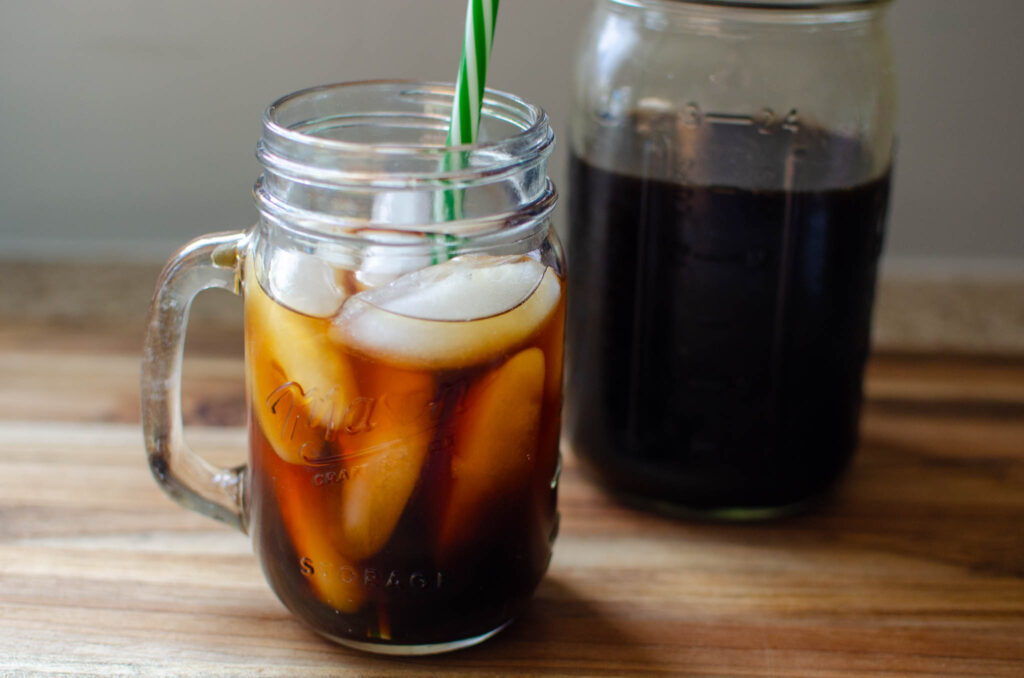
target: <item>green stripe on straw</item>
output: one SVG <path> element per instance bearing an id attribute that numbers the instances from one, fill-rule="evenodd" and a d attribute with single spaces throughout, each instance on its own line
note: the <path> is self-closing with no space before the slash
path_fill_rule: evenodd
<path id="1" fill-rule="evenodd" d="M 480 122 L 480 113 L 494 34 L 495 21 L 499 4 L 498 0 L 468 0 L 463 50 L 458 74 L 452 118 L 447 139 L 448 145 L 470 144 L 476 140 Z"/>
<path id="2" fill-rule="evenodd" d="M 475 143 L 478 136 L 487 71 L 492 47 L 499 0 L 468 0 L 463 47 L 446 145 L 451 146 Z M 446 220 L 456 220 L 463 217 L 463 195 L 461 191 L 445 191 L 442 218 Z M 461 152 L 455 159 L 452 153 L 445 157 L 445 171 L 464 167 L 466 159 Z M 456 238 L 449 233 L 445 238 L 448 244 L 446 258 L 450 257 L 455 248 Z"/>

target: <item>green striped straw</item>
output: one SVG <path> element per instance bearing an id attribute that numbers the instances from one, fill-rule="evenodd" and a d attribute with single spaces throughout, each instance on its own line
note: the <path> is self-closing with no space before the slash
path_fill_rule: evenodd
<path id="1" fill-rule="evenodd" d="M 457 80 L 449 129 L 446 144 L 450 146 L 474 143 L 478 136 L 487 71 L 492 48 L 499 0 L 468 0 L 465 26 L 464 43 Z M 446 220 L 462 219 L 463 207 L 463 195 L 461 191 L 445 191 L 442 217 Z M 449 234 L 445 238 L 448 244 L 446 255 L 450 257 L 455 248 L 455 237 Z M 450 153 L 445 160 L 445 170 L 453 169 L 453 159 Z M 465 164 L 464 156 L 459 154 L 459 168 Z"/>

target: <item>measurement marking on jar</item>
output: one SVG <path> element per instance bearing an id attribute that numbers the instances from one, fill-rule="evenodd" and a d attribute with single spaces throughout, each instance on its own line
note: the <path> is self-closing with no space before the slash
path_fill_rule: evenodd
<path id="1" fill-rule="evenodd" d="M 736 113 L 708 112 L 702 112 L 696 104 L 691 103 L 684 108 L 682 114 L 683 124 L 690 127 L 697 126 L 704 122 L 723 125 L 754 126 L 761 134 L 773 134 L 778 128 L 793 133 L 800 131 L 800 121 L 797 109 L 792 108 L 782 117 L 769 107 L 765 107 L 751 115 Z"/>
<path id="2" fill-rule="evenodd" d="M 306 577 L 322 576 L 333 577 L 346 584 L 356 584 L 364 588 L 375 588 L 396 591 L 418 591 L 437 590 L 443 587 L 445 579 L 441 571 L 408 570 L 373 567 L 355 567 L 346 565 L 332 568 L 323 563 L 316 563 L 308 557 L 300 557 L 299 562 L 299 570 Z"/>

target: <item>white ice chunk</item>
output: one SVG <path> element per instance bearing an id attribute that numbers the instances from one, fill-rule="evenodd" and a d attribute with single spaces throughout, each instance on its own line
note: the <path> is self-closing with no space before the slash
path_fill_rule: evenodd
<path id="1" fill-rule="evenodd" d="M 362 251 L 360 264 L 354 275 L 359 291 L 385 285 L 401 275 L 431 265 L 431 255 L 424 253 L 418 254 L 396 251 L 403 245 L 414 246 L 418 244 L 425 245 L 429 242 L 425 236 L 415 233 L 379 230 L 370 232 L 364 231 L 363 234 L 382 244 L 369 245 Z"/>
<path id="2" fill-rule="evenodd" d="M 467 321 L 489 317 L 511 310 L 523 302 L 538 285 L 546 268 L 535 260 L 519 256 L 497 257 L 478 255 L 465 255 L 440 265 L 424 268 L 378 290 L 361 295 L 363 300 L 387 311 L 416 318 L 439 321 Z"/>
<path id="3" fill-rule="evenodd" d="M 432 212 L 433 206 L 432 199 L 433 193 L 420 191 L 390 191 L 377 194 L 374 198 L 372 213 L 372 222 L 382 226 L 428 225 L 432 220 Z"/>
<path id="4" fill-rule="evenodd" d="M 414 233 L 403 233 L 399 230 L 383 230 L 383 228 L 400 228 L 404 226 L 414 226 L 427 227 L 433 220 L 433 193 L 420 191 L 390 191 L 377 194 L 374 198 L 371 222 L 382 227 L 381 231 L 363 232 L 372 236 L 374 240 L 397 244 L 414 244 L 425 239 L 422 235 Z M 431 263 L 429 256 L 394 256 L 394 248 L 384 245 L 371 245 L 363 252 L 360 265 L 354 276 L 358 289 L 364 290 L 387 284 L 402 274 L 427 266 Z"/>
<path id="5" fill-rule="evenodd" d="M 346 301 L 332 328 L 335 339 L 372 358 L 404 367 L 422 369 L 440 369 L 481 364 L 516 349 L 539 330 L 555 308 L 561 296 L 561 282 L 551 269 L 532 259 L 520 256 L 465 255 L 441 264 L 406 274 L 387 285 L 352 296 Z"/>
<path id="6" fill-rule="evenodd" d="M 334 315 L 342 305 L 346 295 L 344 289 L 339 283 L 336 271 L 331 265 L 318 256 L 287 250 L 279 250 L 274 252 L 268 266 L 269 291 L 272 297 L 282 304 L 294 310 L 307 315 L 319 317 L 328 317 Z"/>

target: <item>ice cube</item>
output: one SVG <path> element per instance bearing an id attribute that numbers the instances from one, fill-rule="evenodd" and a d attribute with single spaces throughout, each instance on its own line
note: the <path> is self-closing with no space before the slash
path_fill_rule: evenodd
<path id="1" fill-rule="evenodd" d="M 538 331 L 557 305 L 561 295 L 561 282 L 553 271 L 537 261 L 524 256 L 467 255 L 402 276 L 385 286 L 354 295 L 346 301 L 336 319 L 333 330 L 335 339 L 372 358 L 410 369 L 441 369 L 475 365 L 492 360 L 516 348 Z"/>
<path id="2" fill-rule="evenodd" d="M 357 395 L 355 382 L 350 365 L 340 349 L 330 339 L 330 320 L 301 314 L 279 304 L 269 297 L 256 280 L 251 260 L 246 263 L 245 286 L 246 343 L 250 377 L 249 385 L 251 405 L 264 435 L 281 458 L 294 464 L 305 464 L 318 457 L 327 440 Z"/>
<path id="3" fill-rule="evenodd" d="M 361 392 L 376 402 L 373 426 L 346 441 L 346 469 L 349 477 L 343 484 L 335 518 L 331 526 L 332 534 L 347 557 L 362 560 L 374 556 L 389 540 L 419 480 L 421 469 L 435 431 L 435 423 L 427 406 L 435 388 L 433 376 L 420 372 L 385 373 L 368 371 L 360 376 Z M 389 397 L 400 393 L 407 397 Z"/>
<path id="4" fill-rule="evenodd" d="M 289 308 L 304 314 L 317 317 L 329 317 L 335 314 L 346 297 L 346 292 L 339 280 L 339 272 L 322 258 L 317 255 L 288 250 L 276 250 L 270 255 L 271 259 L 267 266 L 268 285 L 271 296 Z"/>
<path id="5" fill-rule="evenodd" d="M 374 230 L 360 233 L 379 243 L 366 246 L 362 251 L 358 268 L 353 275 L 355 282 L 353 286 L 358 292 L 388 284 L 401 275 L 430 265 L 429 240 L 421 234 L 396 231 Z M 396 246 L 409 246 L 424 245 L 420 253 L 396 252 Z"/>
<path id="6" fill-rule="evenodd" d="M 516 493 L 524 490 L 535 462 L 545 382 L 545 356 L 539 348 L 530 348 L 515 355 L 501 366 L 475 383 L 465 396 L 464 407 L 455 420 L 451 461 L 451 482 L 438 533 L 438 553 L 442 562 L 449 560 L 460 547 L 470 542 L 474 534 L 487 524 L 491 511 L 510 504 Z"/>
<path id="7" fill-rule="evenodd" d="M 431 223 L 433 206 L 432 198 L 433 192 L 417 191 L 390 191 L 377 194 L 374 198 L 372 210 L 372 222 L 384 226 L 393 226 L 426 225 Z"/>
<path id="8" fill-rule="evenodd" d="M 299 559 L 298 564 L 317 598 L 337 610 L 347 613 L 354 613 L 362 607 L 367 594 L 359 578 L 355 576 L 357 563 L 341 553 L 337 544 L 331 539 L 331 528 L 336 518 L 332 511 L 333 503 L 325 499 L 337 494 L 336 485 L 327 485 L 313 490 L 310 485 L 310 475 L 304 469 L 271 460 L 266 471 L 272 477 L 276 503 L 293 548 Z"/>

